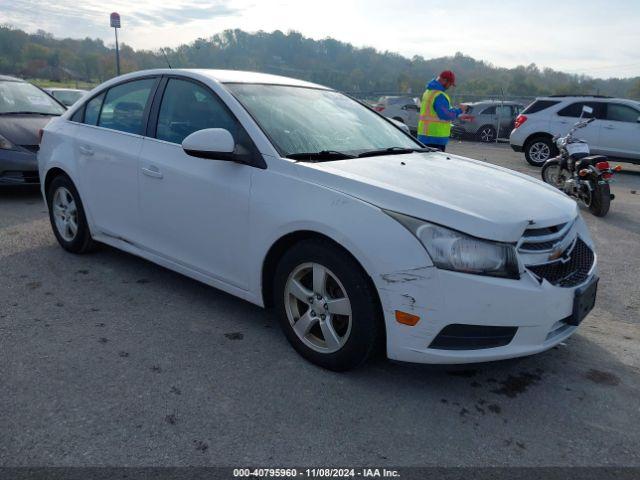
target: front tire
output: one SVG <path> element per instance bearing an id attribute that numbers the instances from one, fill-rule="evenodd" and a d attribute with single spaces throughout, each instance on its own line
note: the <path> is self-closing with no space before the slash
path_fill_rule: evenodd
<path id="1" fill-rule="evenodd" d="M 552 159 L 545 162 L 542 168 L 541 173 L 542 180 L 546 183 L 559 189 L 559 190 L 563 190 L 563 188 L 565 177 L 561 168 L 559 159 Z"/>
<path id="2" fill-rule="evenodd" d="M 280 324 L 288 340 L 297 352 L 312 363 L 334 371 L 343 371 L 355 368 L 363 363 L 371 356 L 382 337 L 382 320 L 376 293 L 370 280 L 360 265 L 348 254 L 328 241 L 320 239 L 311 239 L 298 243 L 285 253 L 275 271 L 273 301 Z"/>
<path id="3" fill-rule="evenodd" d="M 557 154 L 557 150 L 551 139 L 547 137 L 536 137 L 527 142 L 524 149 L 525 157 L 528 163 L 533 166 L 542 167 L 548 159 Z"/>
<path id="4" fill-rule="evenodd" d="M 80 197 L 72 181 L 64 175 L 59 175 L 53 179 L 47 190 L 47 200 L 51 225 L 55 236 L 62 248 L 73 253 L 84 253 L 90 251 L 94 246 Z"/>

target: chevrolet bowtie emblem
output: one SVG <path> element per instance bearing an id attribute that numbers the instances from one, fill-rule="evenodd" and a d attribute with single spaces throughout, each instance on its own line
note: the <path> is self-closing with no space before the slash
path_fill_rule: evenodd
<path id="1" fill-rule="evenodd" d="M 556 260 L 563 256 L 563 250 L 562 248 L 558 248 L 552 252 L 549 256 L 548 259 L 552 261 L 552 260 Z"/>

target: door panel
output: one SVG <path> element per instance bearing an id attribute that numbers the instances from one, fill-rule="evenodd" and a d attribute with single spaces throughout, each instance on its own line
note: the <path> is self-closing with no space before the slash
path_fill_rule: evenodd
<path id="1" fill-rule="evenodd" d="M 76 145 L 82 195 L 96 227 L 107 234 L 118 236 L 130 241 L 136 241 L 139 235 L 138 226 L 138 190 L 137 177 L 138 155 L 142 146 L 142 137 L 86 125 L 78 125 Z"/>
<path id="2" fill-rule="evenodd" d="M 225 128 L 232 134 L 236 143 L 236 154 L 241 156 L 255 148 L 244 130 L 223 103 L 208 87 L 184 79 L 170 78 L 166 84 L 161 103 L 152 110 L 158 112 L 154 130 L 148 134 L 157 138 L 144 138 L 140 161 L 139 175 L 141 224 L 144 234 L 143 245 L 150 250 L 183 265 L 243 289 L 248 288 L 248 265 L 246 255 L 248 243 L 248 225 L 251 176 L 260 170 L 244 164 L 228 161 L 198 158 L 187 155 L 181 147 L 182 140 L 191 133 L 206 128 Z"/>
<path id="3" fill-rule="evenodd" d="M 138 156 L 142 147 L 142 133 L 146 127 L 147 111 L 158 79 L 151 77 L 125 82 L 114 86 L 96 96 L 87 102 L 83 116 L 83 124 L 78 126 L 75 145 L 84 198 L 94 224 L 101 232 L 136 243 L 140 237 L 138 201 Z"/>
<path id="4" fill-rule="evenodd" d="M 640 117 L 640 112 L 626 105 L 611 103 L 607 103 L 607 110 L 600 134 L 600 141 L 602 153 L 614 156 L 619 156 L 633 158 L 640 158 L 640 123 L 638 123 L 638 117 Z"/>
<path id="5" fill-rule="evenodd" d="M 551 119 L 551 130 L 554 135 L 566 135 L 571 128 L 578 122 L 582 113 L 582 108 L 585 104 L 593 109 L 596 120 L 585 127 L 575 132 L 574 137 L 583 140 L 589 144 L 592 152 L 597 153 L 601 150 L 600 143 L 600 130 L 602 126 L 603 110 L 603 104 L 599 102 L 574 102 L 559 110 L 556 115 L 553 115 Z"/>

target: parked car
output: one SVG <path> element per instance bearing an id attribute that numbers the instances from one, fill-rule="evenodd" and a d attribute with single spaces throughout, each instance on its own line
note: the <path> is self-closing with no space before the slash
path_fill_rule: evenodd
<path id="1" fill-rule="evenodd" d="M 408 126 L 411 132 L 416 133 L 418 125 L 420 106 L 419 99 L 411 96 L 382 96 L 374 107 L 374 109 L 386 117 L 391 118 Z"/>
<path id="2" fill-rule="evenodd" d="M 465 120 L 457 119 L 452 122 L 451 136 L 463 138 L 474 138 L 482 142 L 494 142 L 497 136 L 506 138 L 514 125 L 515 118 L 520 114 L 524 107 L 517 102 L 488 100 L 479 102 L 465 103 L 467 107 L 466 113 L 473 116 L 473 120 Z"/>
<path id="3" fill-rule="evenodd" d="M 66 108 L 37 87 L 29 83 L 14 77 L 0 75 L 0 185 L 12 184 L 37 184 L 39 180 L 36 154 L 39 142 L 39 132 L 51 119 L 64 113 Z"/>
<path id="4" fill-rule="evenodd" d="M 594 244 L 574 200 L 538 180 L 503 168 L 426 148 L 385 118 L 348 97 L 323 86 L 284 77 L 237 71 L 156 69 L 119 76 L 101 85 L 45 128 L 38 157 L 43 189 L 54 234 L 63 249 L 82 254 L 97 240 L 142 257 L 261 306 L 273 306 L 287 339 L 302 356 L 323 367 L 340 370 L 356 367 L 381 347 L 391 359 L 428 363 L 462 363 L 495 360 L 541 352 L 567 339 L 594 304 L 597 281 Z"/>
<path id="5" fill-rule="evenodd" d="M 565 135 L 582 114 L 583 106 L 592 107 L 596 120 L 580 131 L 579 137 L 589 144 L 592 153 L 606 155 L 635 162 L 640 161 L 640 102 L 626 99 L 597 96 L 550 96 L 537 98 L 532 104 L 528 106 L 516 120 L 510 139 L 511 147 L 518 152 L 524 152 L 527 162 L 535 166 L 541 166 L 550 158 L 557 155 L 557 149 L 552 140 L 554 136 Z"/>
<path id="6" fill-rule="evenodd" d="M 44 90 L 55 98 L 64 105 L 68 107 L 72 105 L 81 98 L 82 98 L 87 91 L 82 89 L 62 88 L 45 88 Z"/>

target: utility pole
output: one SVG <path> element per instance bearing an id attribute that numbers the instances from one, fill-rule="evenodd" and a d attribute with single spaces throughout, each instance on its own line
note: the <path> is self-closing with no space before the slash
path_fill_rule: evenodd
<path id="1" fill-rule="evenodd" d="M 118 35 L 117 31 L 121 26 L 121 22 L 120 15 L 116 12 L 110 13 L 110 25 L 114 30 L 115 34 L 116 56 L 116 75 L 119 76 L 120 74 L 120 63 L 119 52 Z"/>

